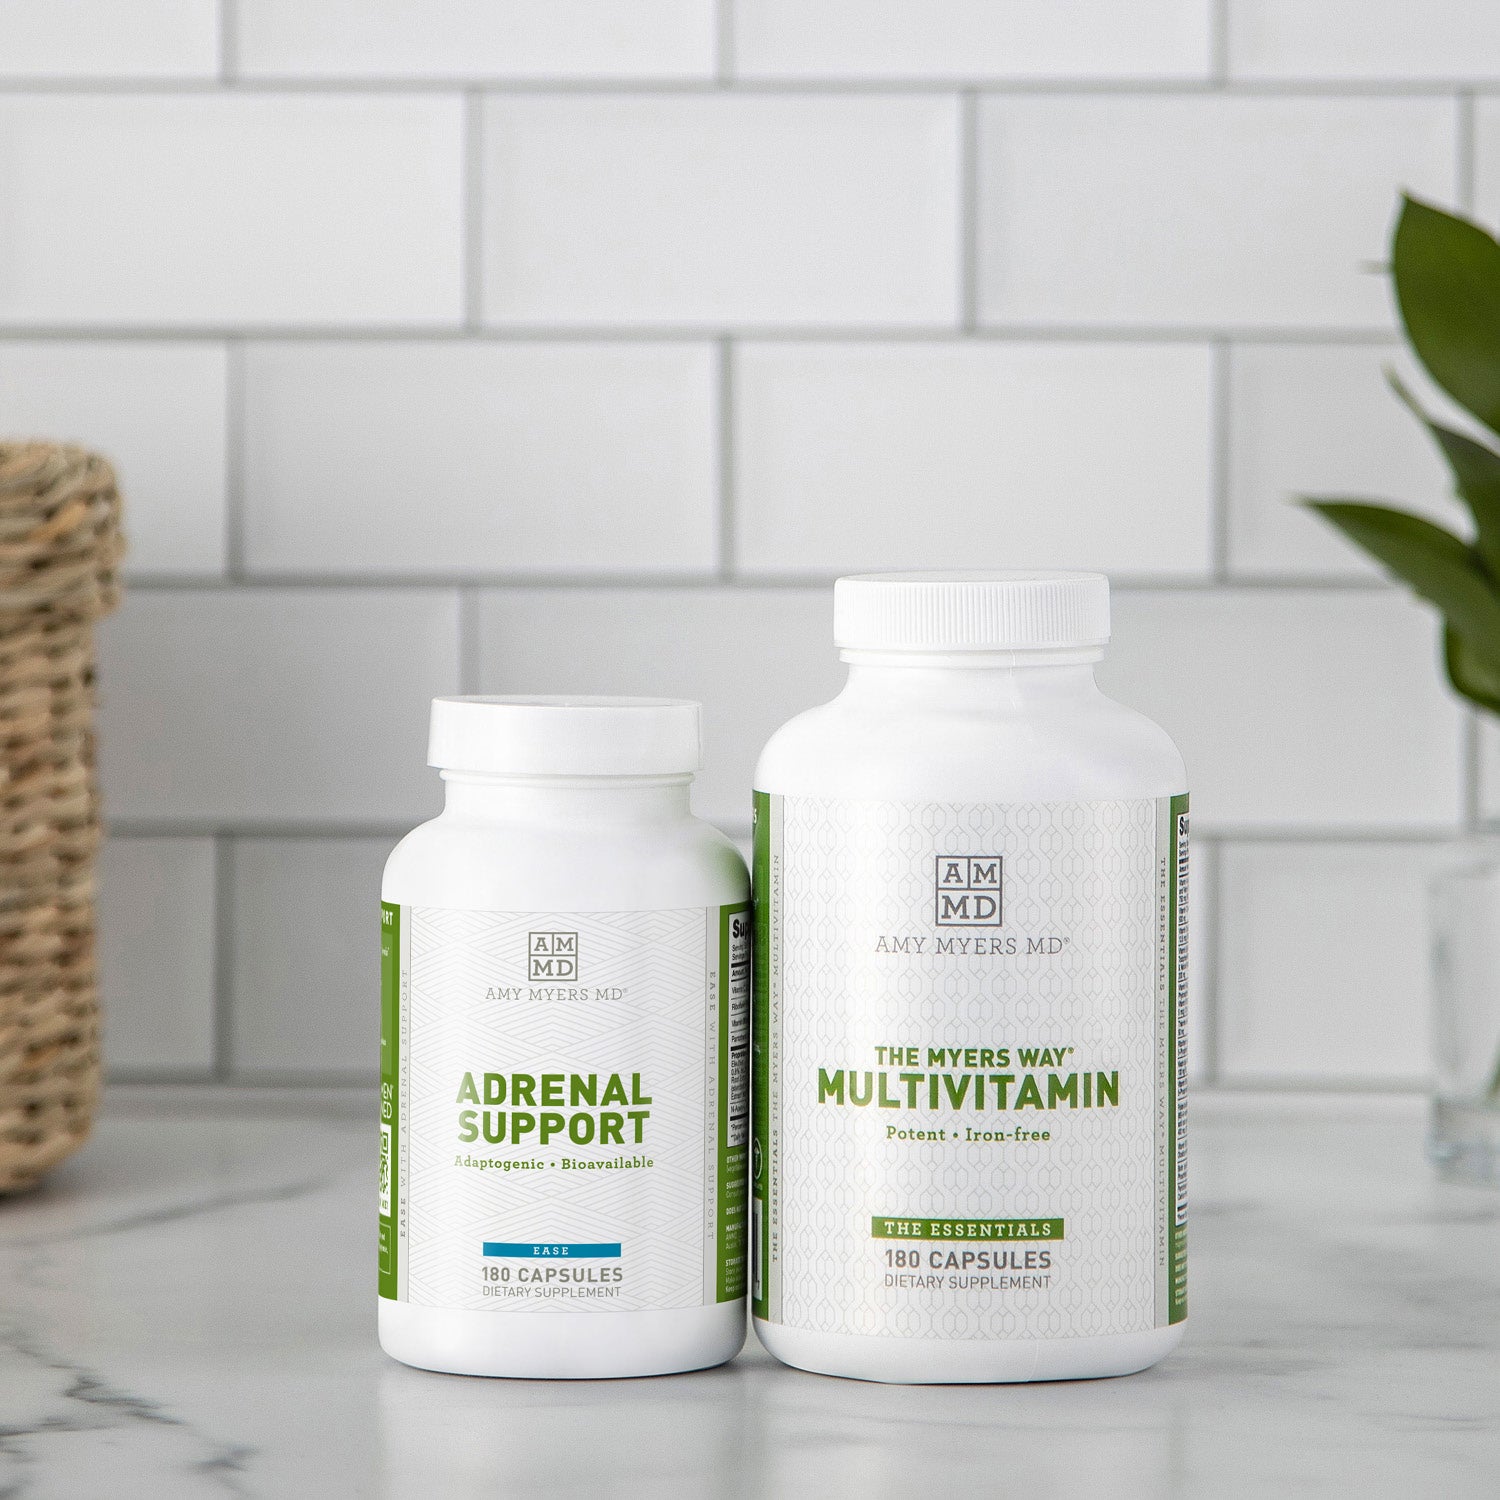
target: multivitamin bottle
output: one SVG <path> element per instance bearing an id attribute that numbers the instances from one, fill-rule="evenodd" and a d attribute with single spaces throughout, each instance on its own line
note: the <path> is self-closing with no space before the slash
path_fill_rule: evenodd
<path id="1" fill-rule="evenodd" d="M 1161 728 L 1101 694 L 1092 674 L 1109 634 L 1108 580 L 1092 573 L 939 573 L 843 578 L 835 586 L 835 635 L 850 676 L 839 697 L 790 721 L 767 744 L 756 772 L 755 873 L 757 906 L 752 1199 L 752 1304 L 761 1341 L 782 1361 L 816 1372 L 895 1382 L 1025 1381 L 1125 1374 L 1155 1363 L 1177 1344 L 1186 1310 L 1183 1091 L 1185 1020 L 1187 801 L 1183 762 Z"/>
<path id="2" fill-rule="evenodd" d="M 700 762 L 698 703 L 666 700 L 590 698 L 439 698 L 433 704 L 429 760 L 446 780 L 445 811 L 404 838 L 388 861 L 383 885 L 379 1334 L 385 1352 L 409 1364 L 448 1372 L 525 1377 L 621 1377 L 695 1369 L 732 1359 L 744 1340 L 750 945 L 747 871 L 730 841 L 689 814 L 689 785 Z"/>

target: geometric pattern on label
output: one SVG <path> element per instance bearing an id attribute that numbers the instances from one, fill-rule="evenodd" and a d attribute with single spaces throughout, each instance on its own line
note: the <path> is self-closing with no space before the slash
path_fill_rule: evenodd
<path id="1" fill-rule="evenodd" d="M 812 1331 L 957 1339 L 1049 1338 L 1136 1332 L 1156 1324 L 1157 1262 L 1157 803 L 1154 799 L 1050 804 L 903 804 L 790 797 L 782 799 L 782 999 L 780 1119 L 781 1322 Z M 921 1062 L 904 1070 L 929 1073 L 928 1047 L 1010 1047 L 1010 1065 L 964 1071 L 1022 1075 L 1078 1072 L 1119 1073 L 1117 1107 L 985 1110 L 907 1107 L 853 1106 L 818 1102 L 819 1067 L 877 1071 L 876 1046 L 918 1046 Z M 897 1242 L 869 1237 L 873 1215 L 976 1219 L 1062 1218 L 1065 1239 L 984 1245 L 911 1242 L 921 1261 L 914 1274 L 885 1264 Z M 1004 926 L 962 931 L 934 924 L 933 875 L 937 855 L 1002 855 Z M 953 1286 L 929 1256 L 979 1248 L 1011 1250 L 1022 1265 L 992 1275 L 1047 1277 L 1033 1289 Z M 889 1139 L 888 1129 L 1012 1131 L 1018 1126 L 1052 1134 L 1046 1145 Z M 1020 1047 L 1073 1047 L 1059 1068 L 1021 1065 Z M 939 1287 L 889 1284 L 888 1275 L 940 1276 Z M 1023 1269 L 1026 1249 L 1048 1249 L 1051 1269 Z"/>
<path id="2" fill-rule="evenodd" d="M 698 1306 L 709 1300 L 713 1138 L 707 1058 L 714 1025 L 708 1006 L 709 922 L 703 909 L 572 913 L 510 913 L 413 908 L 410 926 L 410 1042 L 401 1063 L 410 1070 L 409 1175 L 401 1194 L 408 1208 L 407 1301 L 428 1306 L 501 1312 L 599 1312 Z M 456 1102 L 463 1074 L 473 1073 L 482 1098 L 484 1073 L 597 1074 L 601 1090 L 610 1074 L 641 1075 L 641 1091 L 651 1097 L 643 1144 L 575 1145 L 564 1136 L 541 1146 L 534 1132 L 520 1143 L 459 1142 L 459 1111 L 487 1106 Z M 575 1299 L 538 1294 L 486 1296 L 484 1267 L 506 1268 L 516 1289 L 518 1270 L 572 1263 L 484 1258 L 485 1241 L 555 1244 L 621 1243 L 622 1258 L 578 1260 L 574 1269 L 623 1267 L 618 1296 Z M 579 980 L 528 980 L 530 932 L 578 934 Z M 648 1156 L 652 1168 L 584 1171 L 561 1169 L 561 1159 L 604 1161 Z M 479 1170 L 454 1164 L 463 1157 L 548 1162 L 537 1170 Z M 587 992 L 585 999 L 531 998 L 540 990 L 572 987 Z M 496 988 L 520 993 L 488 999 Z"/>

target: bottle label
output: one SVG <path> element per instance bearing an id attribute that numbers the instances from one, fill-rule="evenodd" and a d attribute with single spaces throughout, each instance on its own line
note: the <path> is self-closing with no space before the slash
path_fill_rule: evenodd
<path id="1" fill-rule="evenodd" d="M 759 1318 L 807 1331 L 919 1338 L 1034 1339 L 1124 1334 L 1163 1327 L 1186 1317 L 1186 1182 L 1184 1154 L 1188 798 L 1007 804 L 890 803 L 755 794 L 756 982 L 752 1172 L 752 1307 Z"/>
<path id="2" fill-rule="evenodd" d="M 696 1307 L 743 1297 L 747 1259 L 748 1059 L 751 950 L 749 906 L 614 912 L 489 912 L 383 904 L 379 1253 L 379 1295 L 423 1306 L 498 1312 L 598 1312 Z"/>

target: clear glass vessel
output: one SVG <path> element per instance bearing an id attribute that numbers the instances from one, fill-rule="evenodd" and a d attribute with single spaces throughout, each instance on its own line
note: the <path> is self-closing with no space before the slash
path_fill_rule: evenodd
<path id="1" fill-rule="evenodd" d="M 1500 1184 L 1500 857 L 1493 848 L 1474 849 L 1466 860 L 1436 874 L 1430 888 L 1433 980 L 1432 1011 L 1434 1080 L 1428 1153 L 1443 1176 L 1458 1181 Z"/>

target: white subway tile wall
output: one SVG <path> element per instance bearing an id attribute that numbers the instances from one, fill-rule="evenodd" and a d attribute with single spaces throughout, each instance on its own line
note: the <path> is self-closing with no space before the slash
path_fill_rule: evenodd
<path id="1" fill-rule="evenodd" d="M 462 343 L 263 343 L 246 349 L 244 377 L 244 552 L 251 572 L 343 575 L 424 574 L 712 573 L 717 559 L 717 352 L 710 343 Z"/>
<path id="2" fill-rule="evenodd" d="M 1427 1072 L 1425 887 L 1444 853 L 1426 842 L 1370 842 L 1353 844 L 1251 843 L 1223 848 L 1220 869 L 1220 958 L 1217 1068 L 1224 1081 L 1245 1083 L 1385 1081 L 1415 1085 Z"/>
<path id="3" fill-rule="evenodd" d="M 1439 81 L 1500 80 L 1500 10 L 1485 0 L 1424 0 L 1418 5 L 1396 0 L 1228 0 L 1226 52 L 1231 76 L 1237 79 L 1330 81 L 1349 80 Z"/>
<path id="4" fill-rule="evenodd" d="M 99 868 L 98 935 L 101 968 L 106 978 L 104 998 L 104 1050 L 113 1076 L 153 1079 L 205 1079 L 214 1075 L 216 1059 L 216 1015 L 202 997 L 215 993 L 217 963 L 217 894 L 215 842 L 207 837 L 114 837 L 103 848 Z"/>
<path id="5" fill-rule="evenodd" d="M 1198 0 L 1133 0 L 1128 6 L 1097 0 L 909 0 L 743 0 L 734 9 L 734 43 L 739 75 L 747 78 L 1008 80 L 1073 78 L 1204 80 L 1209 76 L 1212 58 L 1210 8 Z"/>
<path id="6" fill-rule="evenodd" d="M 231 1025 L 219 1063 L 234 1081 L 286 1082 L 308 1077 L 328 1082 L 365 1081 L 373 1075 L 378 1055 L 379 1025 L 369 997 L 379 989 L 379 942 L 369 942 L 369 931 L 378 929 L 378 889 L 390 841 L 370 838 L 245 838 L 234 841 L 224 879 L 233 903 L 227 939 L 227 993 Z"/>
<path id="7" fill-rule="evenodd" d="M 980 103 L 978 154 L 979 313 L 987 325 L 1148 326 L 1176 329 L 1380 329 L 1392 321 L 1387 284 L 1371 268 L 1383 255 L 1400 188 L 1444 200 L 1454 197 L 1458 107 L 1444 98 L 1066 95 L 1009 97 L 990 93 Z"/>
<path id="8" fill-rule="evenodd" d="M 234 588 L 227 590 L 139 590 L 102 629 L 100 650 L 102 782 L 112 817 L 171 825 L 275 825 L 291 819 L 344 825 L 426 817 L 440 801 L 439 790 L 423 765 L 428 699 L 458 689 L 459 610 L 452 591 Z"/>
<path id="9" fill-rule="evenodd" d="M 1297 501 L 1303 497 L 1398 501 L 1452 527 L 1460 525 L 1460 507 L 1451 497 L 1445 466 L 1428 434 L 1397 407 L 1388 377 L 1393 373 L 1437 408 L 1410 359 L 1397 345 L 1380 342 L 1361 344 L 1245 344 L 1232 349 L 1229 366 L 1228 542 L 1230 568 L 1240 577 L 1376 578 L 1379 569 Z"/>
<path id="10" fill-rule="evenodd" d="M 1381 264 L 1401 189 L 1500 218 L 1500 23 L 1482 1 L 1299 0 L 867 0 L 240 0 L 0 1 L 0 433 L 76 439 L 116 459 L 129 503 L 131 589 L 101 637 L 101 766 L 111 828 L 100 899 L 109 1062 L 115 1077 L 321 1084 L 372 1078 L 377 885 L 384 851 L 441 799 L 424 754 L 427 699 L 451 690 L 672 693 L 705 700 L 709 759 L 696 802 L 741 839 L 758 746 L 782 718 L 837 691 L 828 584 L 842 570 L 908 566 L 1087 566 L 1114 576 L 1118 619 L 1105 685 L 1161 720 L 1183 744 L 1195 790 L 1193 1075 L 1204 1083 L 1410 1085 L 1424 1073 L 1420 887 L 1447 837 L 1500 810 L 1500 735 L 1479 732 L 1442 687 L 1433 619 L 1291 502 L 1304 493 L 1379 495 L 1453 517 L 1439 465 L 1383 381 L 1388 362 L 1405 372 Z"/>
<path id="11" fill-rule="evenodd" d="M 342 327 L 457 326 L 462 312 L 462 105 L 459 99 L 428 95 L 186 94 L 47 94 L 0 96 L 0 199 L 5 215 L 5 249 L 0 271 L 0 325 L 88 328 L 328 325 Z"/>
<path id="12" fill-rule="evenodd" d="M 716 52 L 714 0 L 429 0 L 312 0 L 238 0 L 237 64 L 242 77 L 342 79 L 470 78 L 555 81 L 569 79 L 709 79 L 714 75 Z"/>
<path id="13" fill-rule="evenodd" d="M 1202 346 L 951 342 L 746 343 L 739 350 L 733 374 L 736 496 L 735 558 L 746 573 L 823 576 L 852 568 L 972 566 L 1074 566 L 1147 576 L 1208 578 L 1212 570 L 1211 531 L 1203 498 L 1211 484 L 1212 358 Z M 1101 494 L 1100 476 L 1111 474 L 1108 497 Z"/>
<path id="14" fill-rule="evenodd" d="M 790 96 L 709 94 L 488 97 L 484 105 L 482 211 L 483 319 L 493 325 L 614 326 L 952 326 L 959 306 L 961 109 L 945 96 Z"/>
<path id="15" fill-rule="evenodd" d="M 1500 97 L 1476 97 L 1473 108 L 1474 120 L 1473 161 L 1473 199 L 1475 209 L 1492 223 L 1500 213 Z"/>
<path id="16" fill-rule="evenodd" d="M 1223 587 L 1212 591 L 1128 592 L 1115 599 L 1113 642 L 1098 675 L 1109 693 L 1168 725 L 1187 762 L 1197 829 L 1210 834 L 1267 829 L 1359 832 L 1371 828 L 1438 830 L 1461 820 L 1464 777 L 1463 712 L 1440 682 L 1438 630 L 1428 612 L 1400 594 L 1379 590 L 1333 592 Z"/>
<path id="17" fill-rule="evenodd" d="M 1478 784 L 1476 793 L 1478 817 L 1487 824 L 1500 823 L 1500 730 L 1488 718 L 1480 723 L 1477 734 Z"/>
<path id="18" fill-rule="evenodd" d="M 218 76 L 220 55 L 220 6 L 213 0 L 130 0 L 129 5 L 107 0 L 0 0 L 0 79 L 210 79 Z"/>
<path id="19" fill-rule="evenodd" d="M 214 577 L 226 570 L 227 504 L 228 355 L 220 342 L 10 340 L 0 342 L 0 417 L 7 437 L 39 437 L 81 443 L 109 456 L 130 499 L 128 575 Z"/>

